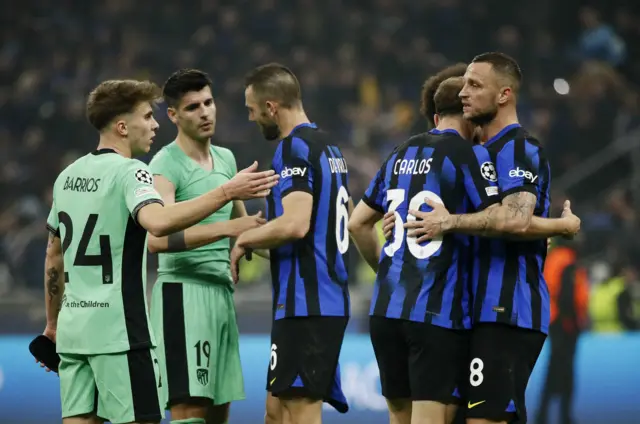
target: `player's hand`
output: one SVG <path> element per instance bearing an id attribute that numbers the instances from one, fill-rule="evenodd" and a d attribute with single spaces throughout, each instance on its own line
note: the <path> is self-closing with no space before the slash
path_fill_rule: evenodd
<path id="1" fill-rule="evenodd" d="M 383 220 L 383 232 L 385 240 L 392 240 L 394 232 L 396 218 L 395 220 L 395 212 L 390 211 L 385 214 Z"/>
<path id="2" fill-rule="evenodd" d="M 441 235 L 445 232 L 449 230 L 449 222 L 450 214 L 446 208 L 442 204 L 435 202 L 429 198 L 425 198 L 425 203 L 433 209 L 431 212 L 424 212 L 409 209 L 408 214 L 413 216 L 417 219 L 409 221 L 404 224 L 404 228 L 408 229 L 407 237 L 417 237 L 417 242 L 420 243 L 433 239 Z"/>
<path id="3" fill-rule="evenodd" d="M 244 256 L 246 252 L 244 248 L 240 246 L 236 243 L 231 251 L 230 257 L 231 261 L 231 267 L 232 279 L 234 284 L 238 284 L 239 280 L 239 265 L 240 259 Z"/>
<path id="4" fill-rule="evenodd" d="M 565 200 L 564 204 L 564 208 L 561 217 L 566 223 L 565 228 L 565 232 L 563 237 L 567 239 L 573 239 L 577 234 L 580 230 L 581 224 L 581 219 L 573 213 L 571 209 L 571 205 L 569 200 Z"/>
<path id="5" fill-rule="evenodd" d="M 43 332 L 43 335 L 48 338 L 55 343 L 56 341 L 56 328 L 49 326 L 48 324 Z M 38 363 L 42 369 L 43 368 L 44 368 L 46 372 L 51 372 L 52 370 L 48 368 L 45 364 L 35 359 L 36 363 Z"/>
<path id="6" fill-rule="evenodd" d="M 229 221 L 230 231 L 230 236 L 237 238 L 241 234 L 246 231 L 260 226 L 265 224 L 266 220 L 262 216 L 262 211 L 259 211 L 257 214 L 234 219 Z"/>
<path id="7" fill-rule="evenodd" d="M 265 197 L 270 193 L 270 189 L 276 185 L 279 177 L 273 170 L 257 172 L 258 166 L 257 161 L 250 166 L 237 173 L 233 178 L 222 186 L 224 191 L 231 200 L 249 200 L 255 198 L 260 198 Z"/>

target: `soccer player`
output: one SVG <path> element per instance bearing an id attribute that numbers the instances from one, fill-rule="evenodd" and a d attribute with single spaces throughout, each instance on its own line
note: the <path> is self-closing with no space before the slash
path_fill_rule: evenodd
<path id="1" fill-rule="evenodd" d="M 414 136 L 398 147 L 383 164 L 350 218 L 349 230 L 362 256 L 377 273 L 377 277 L 370 309 L 370 335 L 379 368 L 383 396 L 387 399 L 391 423 L 402 424 L 447 424 L 454 417 L 458 397 L 453 394 L 465 383 L 464 366 L 467 360 L 467 331 L 471 324 L 468 313 L 467 265 L 472 258 L 470 236 L 448 235 L 423 245 L 417 243 L 415 237 L 407 237 L 402 225 L 409 219 L 408 209 L 422 209 L 426 198 L 445 204 L 448 209 L 459 212 L 480 210 L 499 200 L 494 183 L 482 177 L 481 166 L 490 159 L 483 146 L 474 146 L 466 140 L 472 136 L 473 126 L 462 119 L 462 105 L 458 94 L 464 83 L 461 77 L 444 80 L 435 94 L 435 128 L 428 133 Z M 375 225 L 387 210 L 395 215 L 395 238 L 380 249 Z"/>
<path id="2" fill-rule="evenodd" d="M 53 204 L 46 225 L 50 232 L 45 261 L 46 306 L 47 322 L 44 334 L 55 342 L 60 359 L 59 372 L 63 422 L 67 424 L 97 423 L 107 420 L 113 423 L 158 423 L 163 415 L 157 388 L 163 386 L 154 349 L 155 340 L 148 322 L 146 295 L 146 247 L 147 231 L 158 238 L 183 229 L 200 221 L 234 199 L 264 197 L 278 178 L 272 171 L 253 173 L 254 166 L 225 184 L 190 201 L 165 207 L 153 184 L 153 178 L 146 164 L 131 158 L 149 152 L 158 125 L 153 116 L 152 104 L 161 94 L 156 84 L 144 81 L 118 80 L 103 82 L 91 92 L 87 104 L 88 119 L 100 135 L 98 149 L 69 165 L 56 179 L 53 191 Z"/>
<path id="3" fill-rule="evenodd" d="M 432 212 L 409 211 L 419 220 L 405 225 L 414 229 L 411 234 L 421 236 L 418 240 L 441 237 L 442 233 L 457 232 L 486 236 L 507 236 L 509 240 L 478 238 L 478 254 L 474 266 L 472 318 L 474 323 L 470 349 L 467 415 L 467 423 L 505 423 L 515 421 L 526 422 L 525 389 L 547 335 L 550 316 L 549 294 L 543 275 L 547 246 L 544 237 L 562 234 L 572 237 L 579 229 L 579 219 L 573 214 L 567 201 L 562 219 L 539 219 L 549 217 L 550 167 L 542 146 L 519 125 L 516 110 L 516 98 L 521 82 L 521 71 L 513 59 L 501 53 L 485 53 L 474 58 L 464 75 L 465 85 L 460 94 L 464 107 L 464 118 L 481 127 L 493 166 L 483 168 L 483 177 L 496 181 L 500 191 L 501 205 L 475 214 L 453 214 L 431 201 Z"/>
<path id="4" fill-rule="evenodd" d="M 153 252 L 160 252 L 158 278 L 153 290 L 151 309 L 152 325 L 158 340 L 158 354 L 166 381 L 162 388 L 163 407 L 171 410 L 172 422 L 222 424 L 228 420 L 230 402 L 245 398 L 239 347 L 239 339 L 229 262 L 230 238 L 266 222 L 260 215 L 248 216 L 242 201 L 236 200 L 221 208 L 195 226 L 162 238 L 149 236 L 149 249 Z M 210 144 L 215 131 L 216 109 L 212 93 L 212 82 L 206 73 L 193 69 L 182 69 L 169 76 L 163 88 L 163 96 L 168 106 L 168 117 L 179 128 L 176 140 L 161 149 L 150 163 L 157 190 L 166 205 L 187 201 L 228 182 L 237 173 L 235 157 L 230 150 Z"/>
<path id="5" fill-rule="evenodd" d="M 280 64 L 267 64 L 254 69 L 246 78 L 245 99 L 250 121 L 255 121 L 267 140 L 280 140 L 271 165 L 282 178 L 268 198 L 268 224 L 239 235 L 231 255 L 234 280 L 238 279 L 237 261 L 248 251 L 254 249 L 270 249 L 273 290 L 273 322 L 271 336 L 271 357 L 268 370 L 267 389 L 283 406 L 285 419 L 294 423 L 316 424 L 321 422 L 321 401 L 326 400 L 341 412 L 346 412 L 348 408 L 336 376 L 340 351 L 350 312 L 350 303 L 347 282 L 348 218 L 352 205 L 348 189 L 348 171 L 346 162 L 333 139 L 310 122 L 303 109 L 300 86 L 296 77 L 290 70 Z"/>

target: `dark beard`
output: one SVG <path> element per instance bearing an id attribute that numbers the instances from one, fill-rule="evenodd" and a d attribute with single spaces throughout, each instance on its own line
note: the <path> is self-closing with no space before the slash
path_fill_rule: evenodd
<path id="1" fill-rule="evenodd" d="M 497 107 L 495 109 L 485 112 L 479 114 L 475 116 L 466 119 L 471 122 L 477 126 L 483 126 L 488 124 L 494 120 L 497 114 Z"/>
<path id="2" fill-rule="evenodd" d="M 280 135 L 280 130 L 277 124 L 273 123 L 266 124 L 260 123 L 259 122 L 259 126 L 261 131 L 266 140 L 272 141 L 278 139 Z"/>

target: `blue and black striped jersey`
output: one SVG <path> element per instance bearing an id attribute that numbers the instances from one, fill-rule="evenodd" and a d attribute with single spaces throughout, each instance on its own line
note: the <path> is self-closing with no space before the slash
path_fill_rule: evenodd
<path id="1" fill-rule="evenodd" d="M 453 214 L 462 214 L 480 210 L 499 200 L 497 186 L 489 178 L 483 178 L 483 168 L 493 169 L 488 153 L 483 146 L 474 146 L 453 130 L 433 130 L 428 133 L 415 136 L 397 148 L 384 163 L 366 192 L 363 201 L 372 208 L 382 213 L 393 211 L 396 217 L 394 239 L 386 242 L 382 251 L 370 311 L 370 315 L 431 323 L 442 327 L 460 329 L 469 328 L 471 323 L 469 304 L 469 271 L 472 259 L 472 248 L 471 237 L 460 234 L 447 234 L 422 244 L 418 244 L 415 237 L 407 237 L 403 223 L 416 217 L 407 214 L 409 209 L 428 211 L 432 209 L 424 202 L 426 198 L 442 204 Z"/>
<path id="2" fill-rule="evenodd" d="M 550 303 L 548 290 L 543 274 L 547 248 L 546 240 L 518 241 L 477 238 L 477 255 L 474 266 L 473 291 L 474 300 L 473 311 L 474 322 L 496 322 L 514 325 L 547 333 L 550 319 Z M 499 186 L 501 198 L 519 192 L 528 192 L 534 194 L 537 198 L 534 215 L 545 218 L 549 217 L 550 201 L 550 167 L 544 151 L 537 140 L 529 135 L 520 125 L 514 124 L 504 128 L 501 132 L 484 144 L 496 166 L 497 176 L 492 176 Z"/>
<path id="3" fill-rule="evenodd" d="M 302 191 L 313 195 L 313 207 L 309 233 L 302 239 L 271 250 L 270 255 L 273 290 L 273 310 L 275 319 L 305 316 L 350 316 L 350 304 L 348 286 L 348 258 L 349 236 L 347 229 L 349 198 L 347 164 L 339 148 L 333 143 L 328 134 L 318 130 L 315 124 L 303 124 L 296 127 L 277 147 L 271 166 L 281 176 L 278 185 L 273 188 L 267 199 L 269 221 L 283 215 L 282 198 L 295 191 Z"/>

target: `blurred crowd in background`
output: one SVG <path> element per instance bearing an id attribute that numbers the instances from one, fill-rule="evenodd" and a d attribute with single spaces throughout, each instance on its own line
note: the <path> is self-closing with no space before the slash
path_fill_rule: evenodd
<path id="1" fill-rule="evenodd" d="M 301 80 L 305 109 L 312 120 L 331 133 L 344 152 L 350 167 L 350 191 L 357 202 L 385 156 L 401 141 L 427 127 L 419 112 L 420 88 L 425 79 L 446 65 L 469 61 L 480 52 L 497 50 L 514 56 L 522 67 L 525 85 L 519 97 L 519 117 L 524 126 L 542 142 L 552 163 L 554 215 L 560 215 L 563 199 L 571 199 L 574 211 L 582 218 L 582 236 L 569 246 L 578 252 L 578 265 L 586 270 L 589 295 L 587 325 L 600 332 L 640 328 L 640 299 L 638 210 L 640 195 L 640 2 L 625 1 L 540 0 L 533 2 L 442 0 L 202 0 L 179 2 L 108 0 L 25 0 L 3 10 L 0 30 L 0 297 L 5 311 L 16 304 L 34 320 L 42 322 L 43 257 L 46 241 L 45 221 L 51 204 L 51 189 L 56 176 L 67 164 L 96 147 L 97 135 L 84 118 L 87 93 L 102 80 L 114 78 L 150 79 L 160 84 L 176 69 L 192 66 L 209 72 L 214 82 L 214 95 L 218 110 L 215 143 L 233 149 L 240 168 L 257 159 L 263 169 L 269 166 L 275 144 L 263 140 L 256 126 L 248 121 L 243 96 L 243 75 L 254 66 L 275 60 L 288 65 Z M 254 302 L 270 307 L 267 262 L 256 260 L 242 268 L 244 281 L 237 290 L 239 315 Z M 356 312 L 368 303 L 373 277 L 353 248 L 351 289 Z M 151 155 L 176 136 L 162 104 L 155 115 L 161 126 Z M 156 259 L 149 260 L 151 284 Z M 253 210 L 263 207 L 259 201 L 248 205 Z"/>

